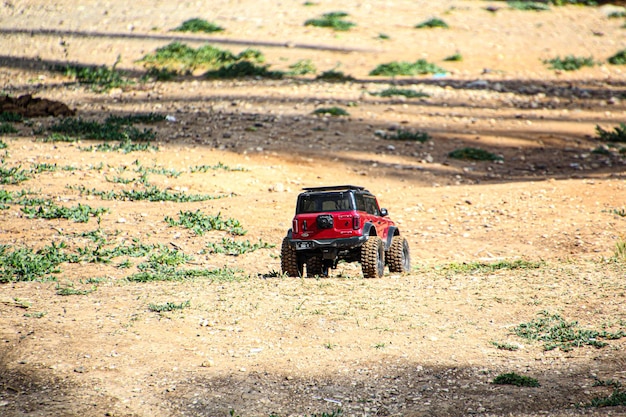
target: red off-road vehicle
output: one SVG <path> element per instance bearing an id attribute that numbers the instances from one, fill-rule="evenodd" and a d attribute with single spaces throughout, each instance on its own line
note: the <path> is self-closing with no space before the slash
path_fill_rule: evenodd
<path id="1" fill-rule="evenodd" d="M 330 268 L 336 268 L 338 261 L 361 262 L 363 275 L 367 278 L 383 277 L 385 265 L 389 267 L 390 272 L 402 273 L 410 271 L 410 256 L 408 243 L 394 223 L 389 219 L 387 210 L 379 207 L 376 197 L 363 187 L 348 185 L 323 187 L 304 188 L 297 200 L 296 211 L 291 228 L 283 240 L 281 250 L 281 265 L 283 273 L 294 277 L 303 276 L 305 264 L 307 276 L 327 276 Z"/>

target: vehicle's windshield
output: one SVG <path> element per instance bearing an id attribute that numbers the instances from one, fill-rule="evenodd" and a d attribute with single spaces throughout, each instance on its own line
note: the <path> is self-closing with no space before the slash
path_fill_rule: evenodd
<path id="1" fill-rule="evenodd" d="M 354 205 L 351 197 L 351 193 L 347 192 L 329 192 L 331 193 L 309 194 L 299 196 L 296 212 L 299 213 L 310 213 L 336 211 L 346 211 L 354 209 Z"/>

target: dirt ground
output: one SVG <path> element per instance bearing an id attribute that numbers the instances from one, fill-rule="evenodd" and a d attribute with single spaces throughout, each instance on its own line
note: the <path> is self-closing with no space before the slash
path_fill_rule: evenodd
<path id="1" fill-rule="evenodd" d="M 38 174 L 19 184 L 1 185 L 7 191 L 29 190 L 67 207 L 81 204 L 108 209 L 99 224 L 29 218 L 14 204 L 0 211 L 0 242 L 11 250 L 66 243 L 68 252 L 89 243 L 84 234 L 99 229 L 115 242 L 161 243 L 193 256 L 190 266 L 203 269 L 233 268 L 236 280 L 192 280 L 139 283 L 127 281 L 141 260 L 133 259 L 129 270 L 118 263 L 63 263 L 55 281 L 0 283 L 0 416 L 303 416 L 324 415 L 369 416 L 515 416 L 626 415 L 626 407 L 584 407 L 594 398 L 611 394 L 610 380 L 626 383 L 625 340 L 610 340 L 607 347 L 544 350 L 542 343 L 518 338 L 511 329 L 535 319 L 545 310 L 588 328 L 626 330 L 625 263 L 614 261 L 616 243 L 625 239 L 626 158 L 614 148 L 597 151 L 596 125 L 608 129 L 626 121 L 626 67 L 602 64 L 572 72 L 551 71 L 541 61 L 573 54 L 602 61 L 626 47 L 623 19 L 609 19 L 609 8 L 561 7 L 542 12 L 513 11 L 500 1 L 320 1 L 314 3 L 257 0 L 172 2 L 148 1 L 45 2 L 12 0 L 0 4 L 0 92 L 15 97 L 27 94 L 64 103 L 84 120 L 104 120 L 107 116 L 154 112 L 170 117 L 147 127 L 156 130 L 158 150 L 138 152 L 85 152 L 80 148 L 94 143 L 43 142 L 41 132 L 61 118 L 40 116 L 15 125 L 19 133 L 3 135 L 2 168 L 28 169 L 38 163 L 73 168 Z M 296 195 L 303 186 L 359 184 L 373 191 L 410 243 L 414 271 L 370 281 L 361 277 L 359 264 L 342 264 L 326 279 L 292 279 L 280 275 L 280 243 L 291 223 Z M 55 64 L 114 65 L 138 78 L 145 69 L 136 60 L 175 39 L 196 47 L 208 43 L 237 53 L 249 46 L 262 51 L 272 69 L 284 70 L 300 59 L 310 59 L 320 72 L 335 69 L 356 77 L 352 83 L 326 83 L 309 76 L 284 79 L 205 80 L 199 73 L 166 82 L 139 83 L 99 94 L 50 69 Z M 198 236 L 186 228 L 168 226 L 163 218 L 194 210 L 239 220 L 248 233 L 240 239 L 277 245 L 238 256 L 202 253 L 208 242 L 219 242 L 226 234 L 214 231 Z M 228 197 L 192 203 L 104 200 L 76 189 L 130 190 L 137 185 L 112 182 L 116 175 L 131 179 L 134 167 L 151 168 L 149 183 L 170 191 Z M 447 74 L 392 78 L 367 76 L 377 64 L 422 58 L 446 68 Z M 358 26 L 346 33 L 302 25 L 305 20 L 340 9 Z M 450 264 L 520 260 L 538 264 L 537 268 L 455 273 Z M 227 29 L 216 35 L 175 33 L 169 30 L 192 17 L 205 18 Z M 501 163 L 450 159 L 449 151 L 475 146 L 503 156 Z M 492 384 L 496 376 L 510 371 L 538 379 L 538 388 Z M 384 140 L 375 132 L 426 131 L 432 138 L 425 143 Z M 394 86 L 428 93 L 424 98 L 383 98 L 372 94 Z M 444 18 L 450 29 L 417 30 L 414 25 L 432 17 Z M 348 117 L 313 116 L 313 110 L 334 105 L 348 110 Z M 150 311 L 149 304 L 190 302 L 186 309 L 160 313 Z M 191 173 L 193 166 L 221 164 L 231 168 Z M 61 287 L 89 290 L 83 295 L 58 295 Z M 515 351 L 499 349 L 493 343 L 518 345 Z M 464 56 L 461 62 L 443 61 L 456 52 Z"/>

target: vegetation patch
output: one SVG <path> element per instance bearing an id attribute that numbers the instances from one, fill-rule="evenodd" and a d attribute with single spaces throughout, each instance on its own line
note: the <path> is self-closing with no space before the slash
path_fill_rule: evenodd
<path id="1" fill-rule="evenodd" d="M 12 124 L 5 122 L 1 123 L 0 124 L 0 135 L 2 135 L 18 133 L 18 131 Z"/>
<path id="2" fill-rule="evenodd" d="M 88 222 L 90 217 L 94 217 L 99 216 L 108 211 L 106 208 L 93 208 L 88 205 L 79 204 L 69 208 L 58 205 L 51 201 L 47 201 L 46 203 L 37 207 L 26 206 L 21 209 L 27 218 L 58 219 L 67 219 L 76 222 L 84 223 Z"/>
<path id="3" fill-rule="evenodd" d="M 185 32 L 190 32 L 194 33 L 201 32 L 209 33 L 220 32 L 225 29 L 216 24 L 205 20 L 200 18 L 193 18 L 183 22 L 183 23 L 172 31 Z"/>
<path id="4" fill-rule="evenodd" d="M 515 344 L 492 341 L 491 344 L 500 350 L 512 351 L 516 351 L 519 349 L 519 345 Z"/>
<path id="5" fill-rule="evenodd" d="M 330 70 L 321 73 L 321 74 L 317 75 L 315 79 L 320 81 L 335 82 L 351 82 L 355 80 L 355 78 L 349 75 L 344 74 L 342 71 Z"/>
<path id="6" fill-rule="evenodd" d="M 493 381 L 493 384 L 504 385 L 512 385 L 520 387 L 539 387 L 540 385 L 537 379 L 531 377 L 519 375 L 519 374 L 512 372 L 498 375 Z"/>
<path id="7" fill-rule="evenodd" d="M 57 66 L 53 68 L 54 71 L 61 72 L 65 75 L 74 78 L 78 83 L 90 85 L 92 90 L 96 92 L 105 92 L 115 88 L 122 88 L 134 83 L 127 79 L 124 74 L 115 68 L 119 62 L 120 57 L 111 68 L 105 65 L 101 66 L 88 66 L 69 64 L 62 66 Z"/>
<path id="8" fill-rule="evenodd" d="M 594 386 L 613 386 L 613 392 L 609 396 L 603 397 L 594 397 L 587 405 L 587 407 L 603 407 L 622 406 L 626 406 L 626 392 L 619 381 L 610 380 L 606 381 L 595 381 Z"/>
<path id="9" fill-rule="evenodd" d="M 511 8 L 516 10 L 529 11 L 545 11 L 550 10 L 550 6 L 544 3 L 531 1 L 521 1 L 517 0 L 513 1 L 509 0 L 506 4 Z"/>
<path id="10" fill-rule="evenodd" d="M 5 141 L 0 140 L 0 149 L 4 149 L 8 148 L 8 146 Z"/>
<path id="11" fill-rule="evenodd" d="M 215 78 L 225 79 L 247 77 L 256 77 L 276 79 L 282 79 L 285 73 L 281 71 L 269 71 L 269 65 L 256 65 L 255 63 L 248 61 L 239 61 L 225 65 L 217 69 L 208 71 L 203 75 L 207 78 L 217 79 Z"/>
<path id="12" fill-rule="evenodd" d="M 454 62 L 458 62 L 463 61 L 463 57 L 460 53 L 456 53 L 454 54 L 449 56 L 445 58 L 444 57 L 444 61 Z"/>
<path id="13" fill-rule="evenodd" d="M 626 49 L 625 49 L 618 52 L 612 56 L 608 58 L 608 62 L 613 65 L 626 65 Z"/>
<path id="14" fill-rule="evenodd" d="M 97 196 L 104 200 L 137 201 L 142 201 L 142 200 L 154 202 L 166 201 L 179 202 L 194 202 L 205 201 L 229 197 L 230 195 L 215 196 L 203 194 L 187 194 L 183 192 L 173 192 L 166 190 L 161 190 L 154 186 L 149 186 L 142 190 L 122 190 L 121 192 L 109 191 L 104 191 L 93 189 L 88 189 L 82 186 L 68 186 L 68 188 L 79 191 L 80 195 L 92 195 Z"/>
<path id="15" fill-rule="evenodd" d="M 75 289 L 72 284 L 62 286 L 58 285 L 57 286 L 56 294 L 61 296 L 82 295 L 87 295 L 92 292 L 96 290 L 95 286 L 89 289 Z"/>
<path id="16" fill-rule="evenodd" d="M 96 145 L 92 145 L 78 148 L 82 151 L 89 152 L 120 152 L 126 154 L 133 152 L 142 151 L 158 151 L 159 147 L 155 145 L 148 143 L 135 143 L 130 140 L 124 140 L 116 144 L 104 143 Z"/>
<path id="17" fill-rule="evenodd" d="M 164 304 L 157 304 L 149 303 L 148 308 L 150 311 L 162 313 L 163 312 L 170 312 L 176 310 L 182 310 L 190 306 L 190 302 L 189 300 L 179 303 L 168 302 Z"/>
<path id="18" fill-rule="evenodd" d="M 623 330 L 613 332 L 592 330 L 581 328 L 576 321 L 568 322 L 557 314 L 550 314 L 544 311 L 539 314 L 539 318 L 527 323 L 520 324 L 514 328 L 515 334 L 525 339 L 535 341 L 539 341 L 544 343 L 544 350 L 548 351 L 558 348 L 564 351 L 571 351 L 574 347 L 590 346 L 601 348 L 609 344 L 604 340 L 613 340 L 623 338 L 626 334 Z"/>
<path id="19" fill-rule="evenodd" d="M 58 266 L 68 259 L 61 249 L 65 248 L 65 244 L 56 245 L 54 243 L 50 246 L 47 246 L 37 251 L 27 248 L 18 248 L 7 245 L 0 245 L 0 283 L 27 281 L 32 281 L 42 279 L 46 276 L 60 272 Z"/>
<path id="20" fill-rule="evenodd" d="M 181 226 L 193 231 L 198 235 L 202 235 L 209 231 L 225 231 L 233 235 L 242 236 L 246 234 L 247 232 L 238 220 L 230 218 L 226 219 L 222 218 L 220 212 L 215 216 L 206 215 L 199 210 L 194 212 L 188 211 L 180 211 L 178 220 L 168 216 L 163 220 L 171 226 Z"/>
<path id="21" fill-rule="evenodd" d="M 21 114 L 12 112 L 0 112 L 0 122 L 11 122 L 11 123 L 24 121 L 23 120 L 23 116 Z"/>
<path id="22" fill-rule="evenodd" d="M 393 87 L 395 88 L 390 88 L 383 90 L 379 92 L 375 92 L 369 93 L 375 96 L 386 97 L 403 96 L 407 98 L 423 98 L 430 97 L 429 94 L 411 89 L 403 89 Z"/>
<path id="23" fill-rule="evenodd" d="M 29 179 L 28 172 L 21 169 L 21 166 L 13 167 L 8 167 L 3 164 L 0 164 L 0 184 L 13 185 L 18 184 Z"/>
<path id="24" fill-rule="evenodd" d="M 212 165 L 199 165 L 192 167 L 189 169 L 191 173 L 195 173 L 200 172 L 204 173 L 215 170 L 236 171 L 249 171 L 243 167 L 237 167 L 233 168 L 226 165 L 221 162 L 216 163 L 218 164 Z"/>
<path id="25" fill-rule="evenodd" d="M 294 76 L 299 76 L 311 74 L 315 74 L 317 70 L 315 66 L 310 59 L 301 59 L 295 63 L 290 65 L 287 75 Z"/>
<path id="26" fill-rule="evenodd" d="M 377 131 L 375 134 L 380 137 L 387 140 L 408 141 L 414 141 L 418 142 L 423 143 L 431 139 L 430 135 L 426 132 L 422 132 L 420 131 L 416 132 L 412 132 L 407 130 L 400 129 L 391 134 L 381 131 Z"/>
<path id="27" fill-rule="evenodd" d="M 615 142 L 626 143 L 626 123 L 620 123 L 619 126 L 614 127 L 612 131 L 603 129 L 598 125 L 596 125 L 596 129 L 597 139 L 608 142 Z"/>
<path id="28" fill-rule="evenodd" d="M 356 25 L 355 23 L 344 20 L 348 15 L 348 13 L 337 11 L 323 14 L 320 18 L 310 19 L 305 21 L 304 25 L 317 27 L 330 28 L 336 31 L 347 31 Z"/>
<path id="29" fill-rule="evenodd" d="M 219 281 L 229 282 L 242 280 L 242 278 L 237 271 L 229 268 L 207 269 L 178 269 L 171 267 L 164 268 L 147 268 L 126 278 L 129 282 L 143 282 L 166 281 L 182 281 L 187 279 L 200 278 L 209 279 L 213 281 Z"/>
<path id="30" fill-rule="evenodd" d="M 160 120 L 161 116 L 150 113 L 145 115 L 136 115 L 124 117 L 116 116 L 110 116 L 102 122 L 84 120 L 80 118 L 65 118 L 50 126 L 49 130 L 57 134 L 66 135 L 74 138 L 99 140 L 108 141 L 150 141 L 156 138 L 156 133 L 151 129 L 145 129 L 141 130 L 132 125 L 136 123 L 154 123 Z M 65 136 L 59 136 L 60 141 L 68 141 Z M 47 141 L 55 141 L 53 137 L 49 137 Z"/>
<path id="31" fill-rule="evenodd" d="M 538 269 L 546 265 L 542 262 L 537 262 L 522 260 L 517 260 L 513 261 L 509 260 L 504 260 L 492 263 L 480 262 L 458 263 L 451 263 L 435 268 L 444 271 L 449 271 L 459 273 L 486 273 L 502 270 Z"/>
<path id="32" fill-rule="evenodd" d="M 322 115 L 329 115 L 337 117 L 338 116 L 347 116 L 351 115 L 345 110 L 341 108 L 337 107 L 330 107 L 328 108 L 319 108 L 313 111 L 313 114 Z"/>
<path id="33" fill-rule="evenodd" d="M 415 24 L 415 28 L 419 29 L 428 28 L 449 28 L 449 26 L 446 22 L 439 18 L 432 18 L 427 20 L 416 25 Z"/>
<path id="34" fill-rule="evenodd" d="M 240 241 L 225 237 L 219 243 L 210 242 L 206 244 L 206 249 L 202 251 L 202 253 L 213 254 L 224 254 L 234 256 L 236 256 L 262 249 L 266 249 L 275 247 L 275 245 L 264 242 L 260 239 L 257 243 L 252 243 L 248 240 Z"/>
<path id="35" fill-rule="evenodd" d="M 573 71 L 581 69 L 583 67 L 593 67 L 595 63 L 592 57 L 577 57 L 572 55 L 568 55 L 563 58 L 558 57 L 551 59 L 542 61 L 548 65 L 550 69 L 564 71 Z"/>
<path id="36" fill-rule="evenodd" d="M 459 159 L 479 161 L 502 161 L 503 157 L 495 154 L 491 152 L 478 148 L 468 147 L 463 148 L 459 149 L 449 152 L 448 155 L 450 158 Z"/>
<path id="37" fill-rule="evenodd" d="M 403 76 L 420 75 L 438 73 L 444 73 L 448 71 L 432 63 L 430 63 L 424 59 L 420 59 L 412 63 L 405 61 L 396 61 L 379 65 L 368 74 L 372 76 Z"/>

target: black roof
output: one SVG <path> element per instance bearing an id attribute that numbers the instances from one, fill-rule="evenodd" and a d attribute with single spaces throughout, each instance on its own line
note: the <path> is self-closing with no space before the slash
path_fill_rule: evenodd
<path id="1" fill-rule="evenodd" d="M 303 188 L 304 191 L 309 192 L 336 191 L 345 190 L 356 190 L 363 191 L 363 190 L 367 191 L 364 187 L 351 185 L 337 185 L 335 186 L 310 187 L 307 187 Z"/>

